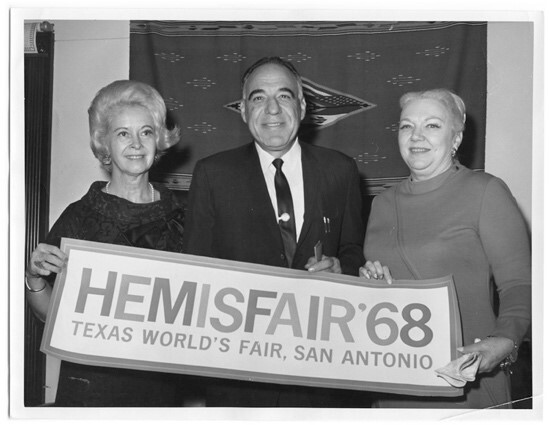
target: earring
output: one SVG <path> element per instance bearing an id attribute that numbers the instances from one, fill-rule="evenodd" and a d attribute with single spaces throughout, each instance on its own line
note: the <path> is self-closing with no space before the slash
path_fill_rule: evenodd
<path id="1" fill-rule="evenodd" d="M 451 155 L 453 159 L 456 156 L 457 152 L 457 148 L 455 147 L 453 147 L 451 151 Z"/>

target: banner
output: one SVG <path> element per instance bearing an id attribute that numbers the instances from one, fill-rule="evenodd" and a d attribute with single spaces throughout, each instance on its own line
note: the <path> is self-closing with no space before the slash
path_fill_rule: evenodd
<path id="1" fill-rule="evenodd" d="M 69 256 L 68 264 L 56 280 L 44 332 L 41 351 L 68 361 L 100 366 L 118 367 L 287 384 L 352 389 L 418 395 L 459 396 L 463 390 L 452 387 L 433 371 L 455 359 L 462 340 L 457 300 L 452 277 L 420 281 L 396 281 L 393 285 L 349 276 L 302 271 L 63 238 L 61 247 Z"/>

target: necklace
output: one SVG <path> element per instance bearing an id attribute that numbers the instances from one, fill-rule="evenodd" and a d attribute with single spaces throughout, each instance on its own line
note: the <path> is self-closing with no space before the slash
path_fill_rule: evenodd
<path id="1" fill-rule="evenodd" d="M 153 186 L 149 181 L 149 185 L 151 193 L 151 202 L 155 202 L 155 191 Z M 107 194 L 110 194 L 109 187 L 111 183 L 111 181 L 108 181 L 104 189 Z"/>

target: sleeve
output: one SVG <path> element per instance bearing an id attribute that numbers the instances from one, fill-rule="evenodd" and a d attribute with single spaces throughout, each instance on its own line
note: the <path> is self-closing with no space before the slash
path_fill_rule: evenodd
<path id="1" fill-rule="evenodd" d="M 506 337 L 511 339 L 519 345 L 527 332 L 531 321 L 531 255 L 529 234 L 523 217 L 512 194 L 504 182 L 497 178 L 493 178 L 487 185 L 483 199 L 480 215 L 479 226 L 480 236 L 491 267 L 498 294 L 499 302 L 498 316 L 493 335 Z"/>
<path id="2" fill-rule="evenodd" d="M 78 209 L 75 204 L 71 204 L 65 209 L 50 230 L 44 241 L 44 243 L 55 246 L 59 248 L 63 237 L 69 238 L 80 239 L 80 222 L 78 212 L 77 214 Z M 52 286 L 57 275 L 53 272 L 45 278 Z"/>
<path id="3" fill-rule="evenodd" d="M 190 188 L 183 239 L 184 252 L 190 254 L 203 256 L 214 257 L 213 246 L 214 235 L 215 213 L 214 200 L 211 191 L 207 172 L 203 162 L 199 161 L 195 167 Z"/>
<path id="4" fill-rule="evenodd" d="M 357 166 L 353 160 L 350 160 L 347 174 L 347 190 L 346 201 L 339 246 L 338 256 L 343 273 L 354 276 L 358 276 L 359 267 L 363 265 L 365 261 L 362 248 L 363 240 L 365 233 L 365 229 L 362 217 L 362 200 L 360 188 L 360 178 Z"/>
<path id="5" fill-rule="evenodd" d="M 68 238 L 80 239 L 80 216 L 78 213 L 78 209 L 75 204 L 71 204 L 64 210 L 50 230 L 45 240 L 45 243 L 59 247 L 61 243 L 61 238 L 65 237 Z"/>

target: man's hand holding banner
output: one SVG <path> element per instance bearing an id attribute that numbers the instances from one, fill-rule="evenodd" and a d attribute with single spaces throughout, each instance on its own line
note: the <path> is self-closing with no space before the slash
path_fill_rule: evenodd
<path id="1" fill-rule="evenodd" d="M 420 281 L 397 281 L 392 285 L 348 276 L 301 271 L 69 239 L 63 239 L 61 248 L 70 255 L 67 267 L 57 278 L 45 328 L 41 351 L 68 361 L 93 365 L 130 368 L 298 385 L 319 386 L 418 395 L 459 396 L 463 390 L 451 386 L 434 372 L 456 358 L 456 348 L 462 344 L 458 306 L 452 277 Z"/>

